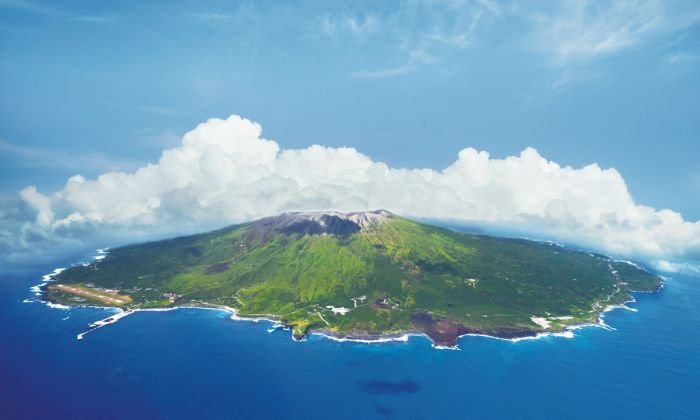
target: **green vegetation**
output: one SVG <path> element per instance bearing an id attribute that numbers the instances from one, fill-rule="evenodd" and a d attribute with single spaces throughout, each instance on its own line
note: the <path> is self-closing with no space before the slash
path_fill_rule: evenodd
<path id="1" fill-rule="evenodd" d="M 498 335 L 501 330 L 518 335 L 560 330 L 566 325 L 594 321 L 605 306 L 626 301 L 633 290 L 655 291 L 661 283 L 659 278 L 633 265 L 614 261 L 604 256 L 568 250 L 553 244 L 468 234 L 414 222 L 383 212 L 389 216 L 361 228 L 332 215 L 323 220 L 335 224 L 331 233 L 326 222 L 318 222 L 318 216 L 283 215 L 203 234 L 112 249 L 104 260 L 85 266 L 75 266 L 56 276 L 56 284 L 69 283 L 114 290 L 131 297 L 128 307 L 139 308 L 187 305 L 221 305 L 235 308 L 240 316 L 268 315 L 294 327 L 295 334 L 300 337 L 314 329 L 321 329 L 341 335 L 362 335 L 406 332 L 417 328 L 411 316 L 428 313 L 434 320 L 446 320 L 460 327 L 460 331 L 489 332 Z M 533 321 L 533 317 L 545 319 L 549 326 Z"/>

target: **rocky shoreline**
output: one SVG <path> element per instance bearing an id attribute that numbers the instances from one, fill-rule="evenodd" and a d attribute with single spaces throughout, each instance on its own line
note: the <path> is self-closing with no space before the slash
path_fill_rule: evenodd
<path id="1" fill-rule="evenodd" d="M 529 337 L 534 337 L 541 333 L 550 331 L 540 330 L 542 331 L 513 327 L 499 327 L 486 329 L 482 328 L 469 327 L 445 318 L 436 318 L 427 313 L 416 313 L 411 316 L 411 321 L 415 328 L 431 339 L 436 346 L 449 347 L 455 347 L 460 336 L 469 334 L 490 336 L 496 338 L 509 339 L 513 339 Z"/>
<path id="2" fill-rule="evenodd" d="M 381 332 L 363 331 L 340 332 L 326 329 L 315 329 L 302 336 L 294 335 L 296 340 L 304 339 L 309 334 L 318 334 L 342 341 L 374 342 L 404 341 L 410 336 L 424 336 L 431 340 L 434 346 L 449 348 L 456 347 L 460 337 L 466 335 L 480 335 L 503 339 L 515 339 L 533 337 L 543 333 L 555 333 L 559 331 L 532 330 L 506 327 L 487 329 L 468 327 L 447 319 L 435 319 L 432 315 L 425 313 L 411 315 L 411 320 L 414 328 L 410 330 L 385 333 Z"/>

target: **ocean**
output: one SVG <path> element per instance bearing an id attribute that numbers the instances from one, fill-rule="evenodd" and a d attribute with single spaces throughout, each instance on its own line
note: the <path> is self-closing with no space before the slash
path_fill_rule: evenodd
<path id="1" fill-rule="evenodd" d="M 76 340 L 89 323 L 109 316 L 110 310 L 91 308 L 55 309 L 39 303 L 24 303 L 34 295 L 28 290 L 54 267 L 41 267 L 0 276 L 0 419 L 65 418 L 69 419 L 184 418 L 217 419 L 299 418 L 304 419 L 445 419 L 538 419 L 619 418 L 700 419 L 700 278 L 674 276 L 659 294 L 636 294 L 637 302 L 629 305 L 639 311 L 616 310 L 606 314 L 605 322 L 615 329 L 588 328 L 577 330 L 574 338 L 552 337 L 514 342 L 481 337 L 462 337 L 459 351 L 434 349 L 425 337 L 411 337 L 408 341 L 377 344 L 338 342 L 316 335 L 303 342 L 293 342 L 288 331 L 267 332 L 271 323 L 234 321 L 223 311 L 186 309 L 164 312 L 138 312 Z"/>

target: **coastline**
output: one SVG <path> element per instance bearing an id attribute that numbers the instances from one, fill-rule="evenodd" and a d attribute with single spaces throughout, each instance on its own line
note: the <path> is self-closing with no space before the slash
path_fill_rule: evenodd
<path id="1" fill-rule="evenodd" d="M 77 335 L 76 339 L 81 340 L 89 333 L 95 330 L 117 322 L 121 319 L 138 312 L 164 312 L 182 309 L 216 310 L 230 313 L 230 320 L 254 322 L 267 321 L 273 325 L 266 331 L 270 333 L 280 329 L 291 330 L 293 341 L 303 341 L 310 335 L 317 335 L 338 342 L 352 342 L 366 344 L 381 344 L 395 342 L 406 342 L 412 337 L 417 336 L 424 337 L 430 341 L 433 348 L 441 350 L 460 350 L 459 343 L 462 337 L 470 336 L 483 337 L 515 343 L 527 340 L 535 340 L 548 337 L 575 338 L 575 330 L 591 327 L 601 328 L 610 331 L 616 330 L 612 327 L 606 324 L 604 318 L 607 313 L 617 309 L 624 309 L 634 312 L 639 311 L 626 305 L 630 303 L 635 303 L 636 299 L 631 294 L 631 299 L 620 304 L 606 305 L 597 316 L 597 322 L 589 322 L 567 325 L 562 330 L 552 331 L 543 331 L 532 330 L 530 334 L 514 337 L 503 336 L 474 332 L 468 332 L 456 335 L 454 339 L 447 342 L 438 342 L 427 333 L 416 329 L 400 332 L 383 333 L 357 332 L 340 333 L 326 329 L 312 330 L 301 336 L 294 334 L 292 326 L 281 323 L 276 315 L 267 315 L 246 317 L 238 315 L 235 308 L 203 302 L 199 304 L 189 304 L 164 308 L 150 308 L 124 309 L 110 306 L 82 305 L 70 306 L 59 304 L 43 299 L 45 292 L 45 287 L 53 280 L 53 276 L 59 274 L 67 268 L 60 267 L 43 276 L 41 283 L 30 287 L 30 291 L 41 298 L 26 298 L 23 303 L 42 303 L 53 309 L 67 310 L 76 307 L 83 307 L 117 311 L 113 315 L 89 324 L 87 330 Z M 653 291 L 630 291 L 630 293 L 658 293 L 664 286 L 668 278 L 664 277 L 658 288 Z M 108 248 L 97 250 L 98 255 L 92 257 L 96 262 L 106 257 Z"/>
<path id="2" fill-rule="evenodd" d="M 412 337 L 422 337 L 430 341 L 433 348 L 440 350 L 460 350 L 459 341 L 464 337 L 482 337 L 515 343 L 523 341 L 554 337 L 570 339 L 576 338 L 574 331 L 585 328 L 601 328 L 608 331 L 615 331 L 615 329 L 604 322 L 604 314 L 618 309 L 637 310 L 624 305 L 611 305 L 605 308 L 600 315 L 598 323 L 584 323 L 568 325 L 561 331 L 533 331 L 533 335 L 511 338 L 479 333 L 469 333 L 461 334 L 457 337 L 455 345 L 446 345 L 437 343 L 427 334 L 418 330 L 413 330 L 383 334 L 364 334 L 340 333 L 324 329 L 312 330 L 303 337 L 297 338 L 292 332 L 291 336 L 294 341 L 304 341 L 308 335 L 315 335 L 334 341 L 367 344 L 383 344 L 397 342 L 407 342 Z M 103 319 L 96 321 L 89 325 L 87 330 L 77 335 L 77 339 L 82 340 L 86 334 L 103 327 L 117 322 L 121 319 L 138 312 L 165 312 L 183 309 L 212 310 L 225 312 L 230 314 L 230 319 L 236 321 L 258 322 L 265 321 L 273 324 L 266 330 L 270 333 L 281 329 L 291 331 L 290 326 L 281 323 L 271 317 L 251 317 L 239 316 L 234 308 L 216 305 L 186 305 L 167 308 L 142 308 L 130 310 L 124 310 L 116 307 L 90 306 L 80 306 L 98 309 L 114 310 L 118 312 Z M 631 300 L 624 303 L 636 302 Z M 71 308 L 65 306 L 61 309 Z"/>
<path id="3" fill-rule="evenodd" d="M 383 344 L 397 342 L 407 342 L 412 337 L 422 337 L 430 341 L 433 348 L 440 350 L 460 350 L 459 341 L 465 336 L 482 337 L 515 343 L 523 341 L 554 337 L 570 339 L 576 338 L 574 331 L 585 328 L 601 328 L 611 332 L 616 330 L 604 322 L 604 314 L 618 309 L 637 310 L 624 305 L 610 305 L 600 314 L 598 323 L 584 323 L 568 325 L 563 330 L 550 332 L 546 331 L 535 332 L 531 335 L 511 338 L 479 333 L 469 333 L 461 334 L 457 337 L 455 345 L 445 345 L 437 343 L 427 334 L 421 331 L 414 330 L 384 334 L 348 334 L 322 329 L 310 331 L 302 337 L 296 337 L 292 332 L 291 336 L 294 341 L 304 341 L 308 335 L 315 335 L 334 341 L 367 344 Z M 292 331 L 291 327 L 281 323 L 276 319 L 264 317 L 251 317 L 239 316 L 234 308 L 215 305 L 186 305 L 167 308 L 143 308 L 128 310 L 112 307 L 86 305 L 81 307 L 108 310 L 116 310 L 116 313 L 106 318 L 96 321 L 89 325 L 87 330 L 79 334 L 76 338 L 81 341 L 89 332 L 117 322 L 121 319 L 139 312 L 165 312 L 183 309 L 210 310 L 221 311 L 230 314 L 230 319 L 236 321 L 258 322 L 265 321 L 273 324 L 266 330 L 270 333 L 281 329 Z M 56 308 L 56 305 L 46 302 L 50 308 Z M 62 305 L 57 305 L 64 309 L 72 308 Z M 635 302 L 631 300 L 624 303 Z"/>

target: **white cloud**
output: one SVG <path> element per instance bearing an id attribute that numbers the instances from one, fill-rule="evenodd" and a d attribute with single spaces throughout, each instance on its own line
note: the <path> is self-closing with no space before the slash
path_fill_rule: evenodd
<path id="1" fill-rule="evenodd" d="M 230 14 L 220 13 L 207 12 L 205 13 L 196 13 L 191 16 L 196 20 L 205 21 L 226 22 L 232 20 L 234 16 Z"/>
<path id="2" fill-rule="evenodd" d="M 0 7 L 18 9 L 24 10 L 32 12 L 36 12 L 43 13 L 48 11 L 44 6 L 39 3 L 33 1 L 25 0 L 0 0 Z"/>
<path id="3" fill-rule="evenodd" d="M 347 32 L 357 37 L 365 37 L 378 30 L 378 18 L 373 15 L 366 15 L 361 17 L 351 16 L 334 17 L 326 15 L 321 18 L 321 27 L 326 34 L 333 36 Z"/>
<path id="4" fill-rule="evenodd" d="M 411 72 L 415 70 L 415 66 L 411 64 L 391 68 L 375 70 L 370 70 L 356 71 L 349 74 L 353 77 L 364 78 L 383 78 L 396 76 L 406 74 Z"/>
<path id="5" fill-rule="evenodd" d="M 36 187 L 30 186 L 23 189 L 20 193 L 21 199 L 36 211 L 36 223 L 40 225 L 50 225 L 54 220 L 54 213 L 51 208 L 51 202 L 49 198 L 37 192 Z"/>
<path id="6" fill-rule="evenodd" d="M 686 262 L 681 263 L 677 263 L 671 262 L 664 260 L 659 260 L 654 264 L 654 268 L 660 271 L 668 273 L 681 273 L 698 277 L 700 277 L 700 267 L 699 265 Z"/>
<path id="7" fill-rule="evenodd" d="M 668 64 L 675 66 L 680 66 L 684 65 L 697 63 L 700 57 L 696 54 L 691 52 L 685 51 L 680 51 L 682 52 L 677 52 L 670 55 L 667 60 Z"/>
<path id="8" fill-rule="evenodd" d="M 417 0 L 379 8 L 371 13 L 366 12 L 355 15 L 335 17 L 326 15 L 320 18 L 320 26 L 323 33 L 336 39 L 343 35 L 351 35 L 353 41 L 377 40 L 389 57 L 389 65 L 385 62 L 376 69 L 363 69 L 349 73 L 354 77 L 381 78 L 401 75 L 418 70 L 423 65 L 438 62 L 440 57 L 444 57 L 472 46 L 476 43 L 478 30 L 483 26 L 487 26 L 504 10 L 497 2 L 486 0 L 476 2 L 457 0 Z"/>
<path id="9" fill-rule="evenodd" d="M 182 115 L 182 111 L 178 109 L 170 107 L 158 106 L 142 106 L 137 109 L 142 112 L 166 116 L 177 116 Z"/>
<path id="10" fill-rule="evenodd" d="M 119 20 L 116 16 L 84 15 L 74 14 L 60 8 L 55 8 L 55 5 L 37 1 L 27 0 L 0 0 L 0 8 L 20 10 L 26 12 L 66 18 L 73 21 L 98 24 L 115 23 Z"/>
<path id="11" fill-rule="evenodd" d="M 472 41 L 470 37 L 465 33 L 449 34 L 445 34 L 437 32 L 425 36 L 427 40 L 433 41 L 437 43 L 442 44 L 453 47 L 460 48 L 466 48 L 470 45 Z"/>
<path id="12" fill-rule="evenodd" d="M 434 59 L 424 48 L 417 48 L 409 52 L 409 58 L 407 64 L 395 67 L 376 70 L 370 70 L 356 71 L 349 74 L 353 77 L 374 79 L 391 77 L 403 75 L 410 73 L 416 70 L 420 64 L 433 63 Z"/>
<path id="13" fill-rule="evenodd" d="M 621 175 L 614 169 L 604 169 L 595 164 L 576 169 L 549 161 L 530 148 L 504 159 L 492 159 L 488 153 L 467 148 L 460 152 L 456 161 L 443 170 L 393 168 L 372 159 L 352 148 L 333 148 L 316 145 L 303 149 L 281 149 L 276 142 L 262 138 L 260 125 L 234 115 L 226 119 L 210 119 L 185 135 L 179 147 L 165 150 L 157 163 L 146 165 L 133 172 L 108 172 L 91 181 L 75 175 L 59 192 L 43 195 L 30 185 L 21 192 L 23 203 L 34 211 L 32 217 L 23 216 L 23 230 L 40 239 L 32 242 L 17 232 L 16 244 L 36 244 L 49 238 L 75 238 L 75 232 L 94 229 L 105 237 L 117 231 L 124 239 L 137 232 L 139 238 L 150 233 L 175 232 L 247 220 L 288 210 L 355 210 L 384 208 L 409 217 L 447 219 L 488 224 L 555 240 L 568 241 L 617 255 L 653 262 L 692 259 L 700 260 L 700 222 L 688 222 L 672 210 L 657 210 L 635 203 Z"/>
<path id="14" fill-rule="evenodd" d="M 61 167 L 74 170 L 84 169 L 104 171 L 105 170 L 114 170 L 134 167 L 134 163 L 127 160 L 114 159 L 99 153 L 86 152 L 78 153 L 69 153 L 61 150 L 19 145 L 0 139 L 0 155 L 8 160 L 12 159 L 14 165 L 26 167 Z"/>
<path id="15" fill-rule="evenodd" d="M 114 16 L 87 15 L 80 15 L 73 17 L 73 21 L 81 22 L 99 24 L 114 24 L 119 20 Z"/>
<path id="16" fill-rule="evenodd" d="M 635 46 L 650 36 L 682 30 L 696 23 L 700 17 L 696 2 L 689 1 L 631 0 L 623 0 L 611 2 L 600 2 L 584 0 L 560 2 L 554 13 L 541 13 L 536 20 L 539 29 L 538 42 L 540 48 L 563 61 L 576 58 L 591 58 L 619 51 Z"/>

